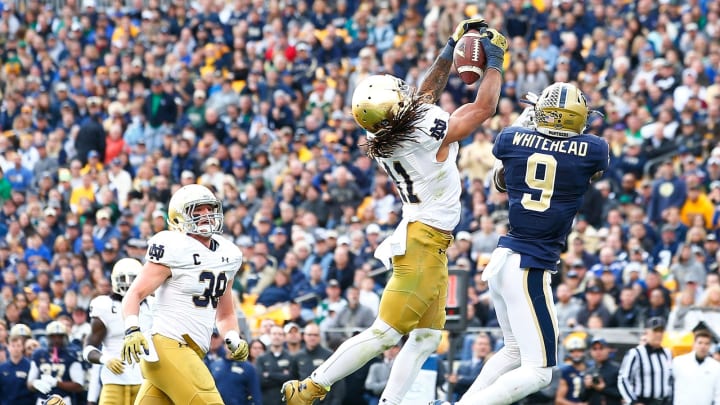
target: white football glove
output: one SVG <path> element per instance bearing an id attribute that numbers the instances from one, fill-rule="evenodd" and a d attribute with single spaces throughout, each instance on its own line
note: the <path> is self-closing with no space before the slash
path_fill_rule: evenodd
<path id="1" fill-rule="evenodd" d="M 41 377 L 41 381 L 42 380 L 45 382 L 52 388 L 56 387 L 58 382 L 57 378 L 47 374 L 43 374 Z"/>
<path id="2" fill-rule="evenodd" d="M 34 380 L 32 383 L 33 388 L 37 391 L 44 395 L 48 394 L 52 389 L 53 387 L 48 383 L 41 378 L 41 379 Z"/>
<path id="3" fill-rule="evenodd" d="M 535 105 L 537 102 L 539 98 L 540 97 L 536 94 L 532 92 L 528 92 L 525 99 L 531 103 L 531 105 Z"/>
<path id="4" fill-rule="evenodd" d="M 513 122 L 512 126 L 515 126 L 527 128 L 535 128 L 535 113 L 533 107 L 526 107 L 518 118 Z"/>

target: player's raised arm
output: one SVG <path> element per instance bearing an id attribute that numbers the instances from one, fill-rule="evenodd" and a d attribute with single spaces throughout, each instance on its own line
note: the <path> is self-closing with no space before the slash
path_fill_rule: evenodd
<path id="1" fill-rule="evenodd" d="M 450 117 L 448 132 L 442 144 L 447 144 L 462 140 L 478 128 L 481 124 L 495 113 L 499 98 L 502 81 L 502 72 L 505 52 L 508 48 L 506 38 L 494 29 L 483 29 L 480 34 L 481 42 L 487 58 L 487 67 L 477 93 L 475 101 L 464 105 L 457 109 Z"/>
<path id="2" fill-rule="evenodd" d="M 460 22 L 442 50 L 427 73 L 417 93 L 423 97 L 426 102 L 435 104 L 438 101 L 447 83 L 453 59 L 453 52 L 456 44 L 465 33 L 471 30 L 478 30 L 489 27 L 483 18 L 475 18 L 465 20 Z"/>

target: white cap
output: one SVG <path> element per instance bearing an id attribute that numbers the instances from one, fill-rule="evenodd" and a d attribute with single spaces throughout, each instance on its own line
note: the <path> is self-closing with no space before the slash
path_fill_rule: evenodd
<path id="1" fill-rule="evenodd" d="M 366 229 L 366 234 L 379 234 L 381 231 L 381 229 L 379 225 L 374 223 L 370 224 L 369 224 Z"/>
<path id="2" fill-rule="evenodd" d="M 463 240 L 467 241 L 471 241 L 472 239 L 472 238 L 469 232 L 465 231 L 460 231 L 462 232 L 458 232 L 455 239 L 458 241 Z"/>

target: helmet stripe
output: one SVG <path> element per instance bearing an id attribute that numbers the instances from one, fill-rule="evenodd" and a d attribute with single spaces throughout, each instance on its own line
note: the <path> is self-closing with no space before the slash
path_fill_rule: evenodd
<path id="1" fill-rule="evenodd" d="M 567 95 L 567 88 L 566 86 L 562 86 L 558 103 L 558 107 L 560 108 L 564 108 L 565 106 Z"/>

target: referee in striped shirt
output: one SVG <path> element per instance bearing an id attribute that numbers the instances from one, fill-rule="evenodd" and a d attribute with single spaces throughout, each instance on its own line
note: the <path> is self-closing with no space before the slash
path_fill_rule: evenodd
<path id="1" fill-rule="evenodd" d="M 646 324 L 646 329 L 644 337 L 645 343 L 629 350 L 623 360 L 618 379 L 618 388 L 626 404 L 641 405 L 671 405 L 672 397 L 671 368 L 672 358 L 670 350 L 662 348 L 661 344 L 665 327 L 665 320 L 660 317 L 649 318 Z"/>

